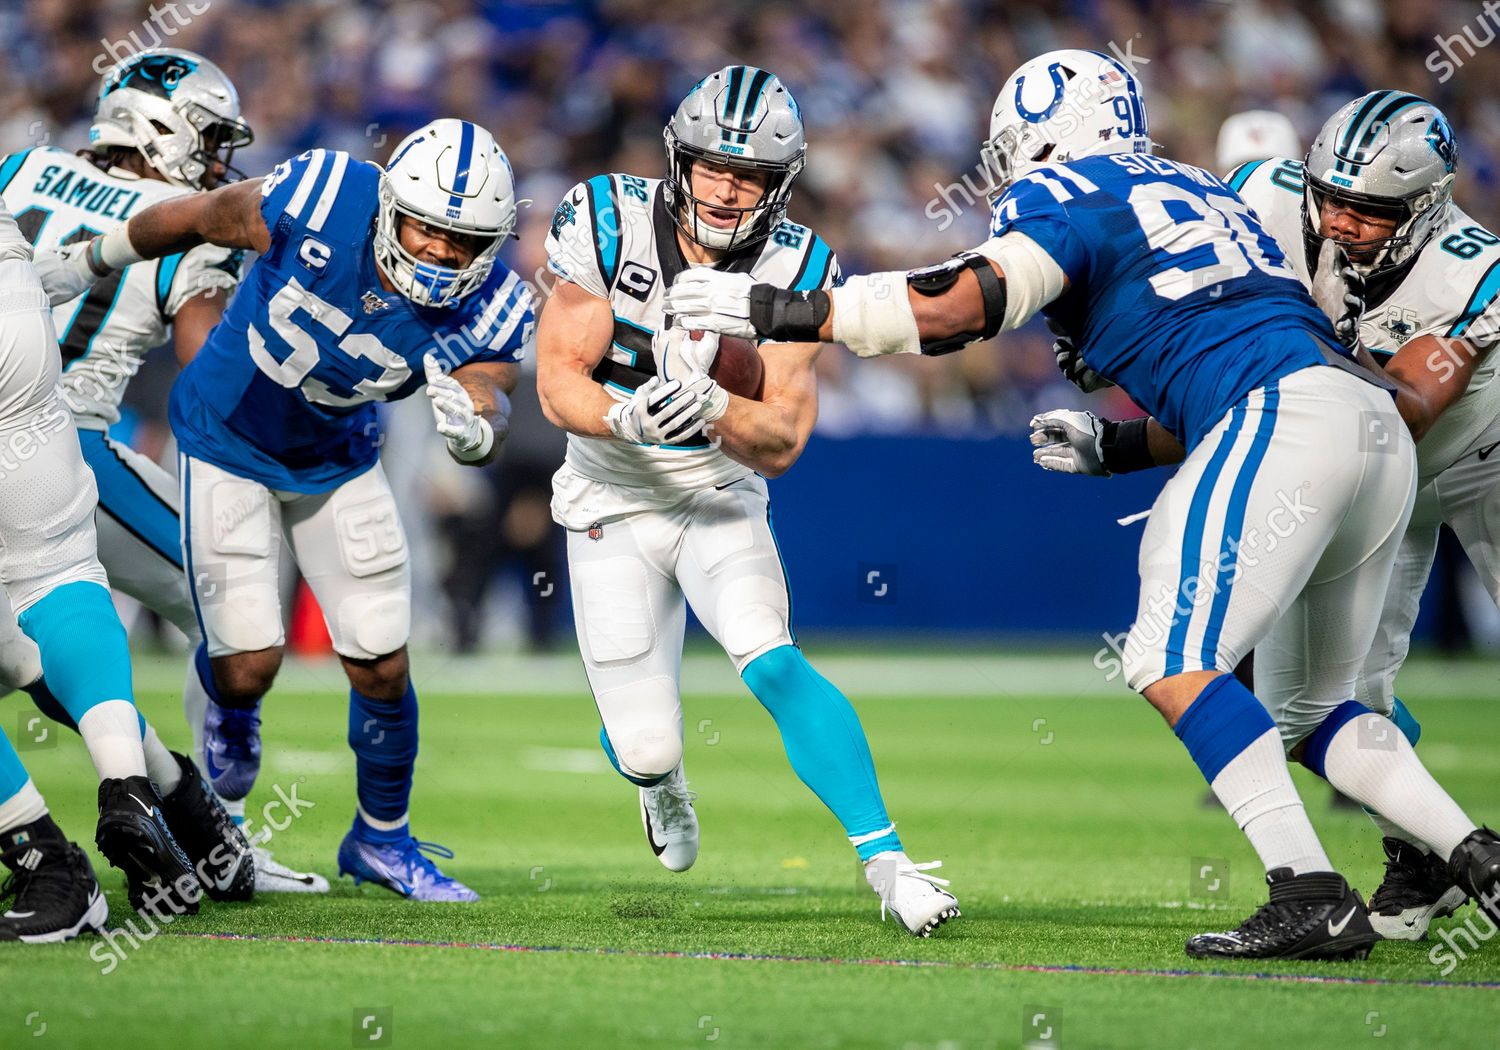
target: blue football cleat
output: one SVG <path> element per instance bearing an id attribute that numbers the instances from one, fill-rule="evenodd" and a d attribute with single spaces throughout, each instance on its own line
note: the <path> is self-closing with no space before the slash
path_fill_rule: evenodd
<path id="1" fill-rule="evenodd" d="M 223 799 L 233 801 L 244 799 L 251 791 L 258 775 L 261 759 L 259 700 L 252 709 L 225 708 L 209 698 L 205 715 L 203 752 L 205 772 L 216 794 Z"/>
<path id="2" fill-rule="evenodd" d="M 361 822 L 357 817 L 354 826 L 341 843 L 338 853 L 339 874 L 353 876 L 356 885 L 367 881 L 383 886 L 408 899 L 425 901 L 472 902 L 480 900 L 478 894 L 458 881 L 443 874 L 424 852 L 449 860 L 455 856 L 450 849 L 434 843 L 421 842 L 408 835 L 403 842 L 391 843 L 373 842 L 360 836 Z"/>

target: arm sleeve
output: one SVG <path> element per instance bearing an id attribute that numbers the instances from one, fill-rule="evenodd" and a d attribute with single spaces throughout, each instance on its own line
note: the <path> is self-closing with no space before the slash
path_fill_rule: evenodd
<path id="1" fill-rule="evenodd" d="M 990 232 L 992 241 L 1014 231 L 1023 234 L 1054 262 L 1071 285 L 1086 283 L 1091 259 L 1087 244 L 1076 228 L 1076 224 L 1065 203 L 1076 199 L 1075 190 L 1062 180 L 1040 172 L 1022 177 L 992 207 Z"/>
<path id="2" fill-rule="evenodd" d="M 555 210 L 546 240 L 547 266 L 552 273 L 601 298 L 609 298 L 608 284 L 603 275 L 602 246 L 607 246 L 611 236 L 599 230 L 599 220 L 594 200 L 596 184 L 609 176 L 599 176 L 572 188 Z M 618 213 L 610 206 L 605 217 L 613 219 Z M 613 243 L 618 244 L 619 230 L 612 233 Z"/>

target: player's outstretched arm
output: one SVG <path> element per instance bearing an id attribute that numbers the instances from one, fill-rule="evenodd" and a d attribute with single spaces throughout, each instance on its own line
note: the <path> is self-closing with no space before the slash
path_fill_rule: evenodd
<path id="1" fill-rule="evenodd" d="M 436 352 L 428 352 L 422 360 L 427 381 L 426 393 L 431 402 L 437 431 L 446 441 L 451 458 L 463 465 L 482 466 L 495 460 L 508 433 L 510 409 L 509 395 L 517 386 L 520 366 L 514 362 L 480 361 L 463 365 L 447 373 Z"/>
<path id="2" fill-rule="evenodd" d="M 788 342 L 842 342 L 862 358 L 897 353 L 943 354 L 1027 322 L 1040 308 L 1066 291 L 1068 282 L 1060 266 L 1028 236 L 1012 230 L 942 264 L 906 273 L 890 272 L 853 276 L 837 289 L 796 292 L 756 283 L 749 275 L 694 267 L 680 275 L 668 291 L 664 306 L 686 328 L 702 328 L 736 336 Z"/>
<path id="3" fill-rule="evenodd" d="M 260 211 L 261 183 L 247 179 L 206 193 L 191 194 L 163 201 L 149 207 L 116 228 L 92 240 L 81 258 L 96 279 L 133 263 L 186 251 L 205 242 L 231 248 L 246 248 L 265 253 L 271 245 L 271 236 Z"/>
<path id="4" fill-rule="evenodd" d="M 613 437 L 605 418 L 617 402 L 591 376 L 610 345 L 613 335 L 613 314 L 609 301 L 594 295 L 570 281 L 563 280 L 556 285 L 539 318 L 537 332 L 537 378 L 539 398 L 545 414 L 553 424 L 573 434 L 590 437 Z"/>
<path id="5" fill-rule="evenodd" d="M 1462 397 L 1479 365 L 1491 351 L 1488 347 L 1481 349 L 1469 340 L 1429 335 L 1410 340 L 1385 364 L 1384 374 L 1398 386 L 1396 405 L 1414 440 L 1420 441 L 1446 409 Z"/>

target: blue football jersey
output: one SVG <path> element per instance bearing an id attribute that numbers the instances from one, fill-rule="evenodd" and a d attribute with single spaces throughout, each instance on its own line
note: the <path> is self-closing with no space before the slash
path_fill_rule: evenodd
<path id="1" fill-rule="evenodd" d="M 1066 329 L 1089 365 L 1123 389 L 1191 450 L 1230 408 L 1252 390 L 1342 352 L 1331 325 L 1298 280 L 1273 237 L 1264 230 L 1253 211 L 1218 177 L 1192 166 L 1147 155 L 1116 154 L 1044 166 L 1017 180 L 993 206 L 991 231 L 996 237 L 1014 229 L 1032 239 L 1055 260 L 1069 281 L 1068 289 L 1043 310 Z"/>
<path id="2" fill-rule="evenodd" d="M 263 182 L 261 211 L 271 235 L 271 248 L 254 262 L 222 320 L 174 385 L 170 400 L 170 423 L 182 451 L 278 490 L 325 492 L 372 467 L 378 457 L 379 431 L 375 402 L 403 399 L 425 383 L 422 356 L 432 350 L 452 368 L 472 362 L 515 362 L 532 340 L 534 325 L 529 289 L 498 261 L 484 284 L 451 308 L 420 307 L 381 286 L 372 247 L 380 168 L 344 153 L 315 149 L 279 165 Z"/>

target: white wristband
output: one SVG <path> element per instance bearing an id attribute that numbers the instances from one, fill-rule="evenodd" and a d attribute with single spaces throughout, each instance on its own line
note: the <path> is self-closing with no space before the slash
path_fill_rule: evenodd
<path id="1" fill-rule="evenodd" d="M 495 445 L 495 433 L 489 421 L 483 417 L 477 419 L 481 434 L 479 443 L 466 451 L 457 450 L 450 444 L 449 448 L 453 456 L 462 462 L 469 463 L 481 460 L 487 456 Z"/>
<path id="2" fill-rule="evenodd" d="M 832 334 L 834 341 L 842 343 L 861 358 L 898 353 L 920 353 L 921 349 L 918 327 L 908 296 L 908 282 L 905 272 L 892 271 L 850 277 L 843 286 L 832 289 L 829 294 L 833 305 Z"/>
<path id="3" fill-rule="evenodd" d="M 135 263 L 143 261 L 145 257 L 136 250 L 130 239 L 127 222 L 118 225 L 96 240 L 95 245 L 98 261 L 111 270 L 122 270 Z"/>

